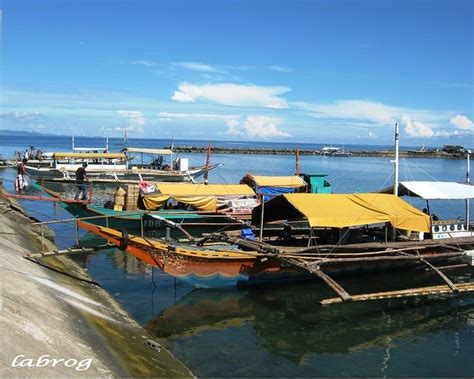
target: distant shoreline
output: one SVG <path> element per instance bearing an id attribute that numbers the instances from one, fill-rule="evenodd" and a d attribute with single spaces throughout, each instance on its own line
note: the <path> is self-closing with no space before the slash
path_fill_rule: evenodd
<path id="1" fill-rule="evenodd" d="M 307 156 L 310 155 L 318 156 L 341 157 L 394 157 L 394 150 L 345 150 L 333 153 L 327 153 L 321 150 L 311 149 L 299 149 L 299 154 Z M 231 148 L 211 147 L 211 154 L 235 154 L 258 155 L 296 155 L 296 149 L 282 149 L 272 148 L 268 149 L 262 148 Z M 399 152 L 400 157 L 411 158 L 433 158 L 456 159 L 466 159 L 466 154 L 450 153 L 439 150 L 429 150 L 423 151 L 410 150 Z M 207 147 L 195 146 L 174 146 L 173 151 L 181 153 L 207 153 Z M 473 159 L 472 154 L 469 159 Z"/>

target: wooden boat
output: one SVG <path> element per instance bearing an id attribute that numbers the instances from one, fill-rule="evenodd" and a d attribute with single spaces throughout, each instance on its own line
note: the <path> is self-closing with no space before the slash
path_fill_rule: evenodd
<path id="1" fill-rule="evenodd" d="M 155 266 L 187 283 L 199 288 L 227 287 L 310 279 L 318 276 L 346 301 L 351 297 L 328 275 L 375 271 L 419 265 L 425 265 L 435 270 L 433 263 L 463 259 L 468 247 L 474 245 L 474 237 L 453 238 L 450 244 L 434 240 L 375 241 L 377 230 L 372 231 L 365 242 L 322 244 L 308 247 L 307 242 L 315 239 L 317 234 L 330 234 L 328 229 L 356 228 L 365 230 L 367 225 L 387 223 L 398 229 L 420 232 L 430 232 L 430 217 L 393 195 L 379 194 L 336 195 L 299 194 L 285 194 L 266 203 L 268 221 L 277 219 L 277 210 L 281 211 L 279 216 L 286 217 L 290 214 L 297 218 L 304 216 L 314 231 L 305 240 L 294 239 L 292 246 L 282 246 L 279 241 L 254 241 L 225 234 L 214 235 L 197 243 L 178 243 L 135 236 L 116 230 L 82 222 L 78 224 L 91 232 L 99 235 L 149 264 Z M 255 209 L 252 215 L 256 218 L 261 214 L 259 209 Z M 316 208 L 320 216 L 315 216 Z"/>
<path id="2" fill-rule="evenodd" d="M 87 163 L 87 174 L 90 179 L 98 180 L 104 183 L 116 184 L 121 182 L 140 181 L 144 180 L 166 182 L 196 182 L 207 173 L 221 165 L 217 164 L 188 167 L 188 158 L 178 158 L 167 163 L 163 161 L 163 156 L 173 156 L 174 152 L 169 149 L 154 149 L 128 148 L 119 153 L 99 152 L 84 152 L 84 148 L 75 148 L 80 151 L 53 153 L 46 159 L 28 161 L 25 167 L 28 174 L 35 178 L 66 182 L 72 182 L 75 177 L 75 171 L 85 163 Z M 155 156 L 149 164 L 144 162 L 133 164 L 133 158 L 129 153 L 141 153 Z"/>
<path id="3" fill-rule="evenodd" d="M 256 204 L 255 194 L 252 189 L 245 185 L 183 184 L 157 183 L 158 193 L 142 196 L 144 209 L 136 209 L 136 203 L 132 210 L 115 210 L 105 206 L 91 203 L 87 204 L 70 202 L 58 202 L 61 206 L 76 218 L 81 219 L 85 218 L 92 224 L 109 227 L 113 229 L 126 229 L 128 232 L 146 236 L 165 237 L 168 229 L 171 237 L 179 238 L 188 235 L 199 237 L 206 233 L 210 233 L 222 230 L 239 230 L 247 226 L 241 221 L 242 217 L 248 219 L 252 209 Z M 60 194 L 35 184 L 35 188 L 52 197 L 60 199 Z M 169 209 L 166 204 L 172 201 L 178 204 L 180 208 Z M 239 203 L 245 206 L 239 207 Z M 134 197 L 136 202 L 138 198 Z"/>

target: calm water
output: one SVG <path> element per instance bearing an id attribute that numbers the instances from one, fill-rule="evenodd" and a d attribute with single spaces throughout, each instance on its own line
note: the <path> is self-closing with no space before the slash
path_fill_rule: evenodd
<path id="1" fill-rule="evenodd" d="M 318 283 L 265 287 L 248 290 L 213 291 L 196 290 L 116 249 L 76 258 L 102 286 L 106 289 L 153 335 L 166 338 L 167 346 L 199 376 L 474 376 L 474 300 L 473 296 L 450 300 L 379 302 L 322 308 L 317 303 L 320 299 L 334 296 L 325 286 Z M 335 192 L 373 191 L 391 184 L 392 165 L 388 159 L 303 156 L 301 160 L 302 172 L 326 172 Z M 214 155 L 213 160 L 225 165 L 211 174 L 211 181 L 232 183 L 238 181 L 246 172 L 271 175 L 286 175 L 294 172 L 294 158 L 287 156 Z M 463 181 L 465 176 L 465 161 L 430 159 L 402 160 L 400 176 L 402 180 L 430 180 Z M 400 288 L 405 285 L 438 283 L 437 278 L 425 271 L 417 271 L 414 284 L 414 272 L 384 274 L 359 280 L 351 277 L 340 281 L 352 293 L 376 289 Z M 70 149 L 70 140 L 66 138 L 44 138 L 28 139 L 13 137 L 0 137 L 0 155 L 9 156 L 16 150 L 24 150 L 31 144 L 49 151 Z M 39 220 L 62 219 L 71 217 L 63 209 L 52 204 L 24 202 L 24 206 Z M 464 202 L 431 202 L 432 211 L 445 218 L 464 217 Z M 73 225 L 54 226 L 60 248 L 74 243 Z M 472 280 L 473 269 L 449 273 L 462 281 Z M 191 154 L 191 164 L 201 164 L 206 160 L 202 154 Z M 147 141 L 146 147 L 161 147 L 170 141 Z M 8 180 L 13 178 L 14 170 L 2 171 L 2 176 Z M 91 140 L 80 145 L 102 145 L 101 140 Z M 414 201 L 414 206 L 423 207 L 423 203 Z M 185 141 L 187 145 L 197 145 L 192 141 Z M 85 235 L 82 239 L 87 240 L 94 237 Z M 11 188 L 11 182 L 6 181 L 5 186 Z"/>

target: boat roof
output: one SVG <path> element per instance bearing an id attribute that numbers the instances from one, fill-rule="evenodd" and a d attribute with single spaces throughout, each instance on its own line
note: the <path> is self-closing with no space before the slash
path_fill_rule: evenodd
<path id="1" fill-rule="evenodd" d="M 296 188 L 306 186 L 306 182 L 300 177 L 295 175 L 293 176 L 258 176 L 250 174 L 246 174 L 243 180 L 245 181 L 245 178 L 249 178 L 255 182 L 258 187 L 283 187 Z"/>
<path id="2" fill-rule="evenodd" d="M 389 222 L 396 228 L 406 230 L 425 232 L 430 232 L 430 217 L 398 197 L 394 195 L 369 193 L 353 194 L 325 194 L 297 193 L 295 194 L 286 194 L 276 197 L 265 203 L 264 216 L 264 221 L 268 222 L 282 220 L 307 218 L 310 227 L 331 227 L 340 228 Z M 258 224 L 260 221 L 261 205 L 253 210 L 252 222 Z"/>
<path id="3" fill-rule="evenodd" d="M 172 196 L 233 196 L 238 195 L 255 196 L 254 190 L 248 186 L 243 184 L 181 184 L 155 183 L 161 193 Z"/>
<path id="4" fill-rule="evenodd" d="M 123 150 L 127 152 L 140 153 L 150 154 L 163 155 L 172 155 L 174 154 L 173 150 L 169 149 L 161 149 L 141 148 L 128 147 L 124 149 Z"/>
<path id="5" fill-rule="evenodd" d="M 467 183 L 448 182 L 432 181 L 403 181 L 399 183 L 398 192 L 399 196 L 406 196 L 419 197 L 425 200 L 459 200 L 474 199 L 474 185 Z M 382 193 L 393 193 L 393 185 L 380 191 Z"/>
<path id="6" fill-rule="evenodd" d="M 117 159 L 122 158 L 122 159 L 126 158 L 125 154 L 121 153 L 79 153 L 59 152 L 55 152 L 53 155 L 54 159 L 73 158 L 79 158 L 77 159 L 84 158 L 96 158 Z"/>
<path id="7" fill-rule="evenodd" d="M 404 181 L 399 183 L 399 195 L 416 196 L 426 200 L 446 200 L 469 199 L 474 198 L 474 187 L 472 184 L 451 182 L 423 181 Z"/>

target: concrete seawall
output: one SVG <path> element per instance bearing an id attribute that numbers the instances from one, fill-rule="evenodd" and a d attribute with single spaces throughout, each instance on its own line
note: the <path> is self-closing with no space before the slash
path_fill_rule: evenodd
<path id="1" fill-rule="evenodd" d="M 29 253 L 39 252 L 41 240 L 31 227 L 31 221 L 14 202 L 0 200 L 1 305 L 0 312 L 1 343 L 0 362 L 0 377 L 193 377 L 191 372 L 165 349 L 126 313 L 116 301 L 103 289 L 90 283 L 50 270 L 24 258 Z M 45 264 L 78 277 L 90 279 L 85 271 L 66 256 L 42 258 Z M 51 241 L 45 240 L 48 251 L 55 248 Z"/>

